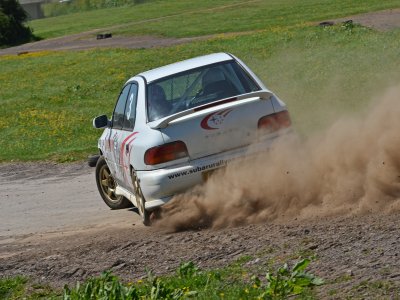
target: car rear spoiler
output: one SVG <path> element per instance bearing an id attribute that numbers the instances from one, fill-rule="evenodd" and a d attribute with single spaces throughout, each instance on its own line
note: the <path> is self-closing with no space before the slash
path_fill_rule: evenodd
<path id="1" fill-rule="evenodd" d="M 245 102 L 263 100 L 267 100 L 271 98 L 272 94 L 271 92 L 266 90 L 261 90 L 263 91 L 258 91 L 240 95 L 234 97 L 222 99 L 214 102 L 205 104 L 197 107 L 179 112 L 159 120 L 155 121 L 149 123 L 150 128 L 154 129 L 158 129 L 165 128 L 169 125 L 170 122 L 177 119 L 197 112 L 203 110 L 216 106 L 234 102 Z"/>

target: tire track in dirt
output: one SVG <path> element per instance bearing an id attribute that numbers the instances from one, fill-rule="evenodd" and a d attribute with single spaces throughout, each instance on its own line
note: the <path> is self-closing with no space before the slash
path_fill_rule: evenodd
<path id="1" fill-rule="evenodd" d="M 301 257 L 313 257 L 310 272 L 325 279 L 326 284 L 317 289 L 318 298 L 332 298 L 332 291 L 336 292 L 334 299 L 342 299 L 351 296 L 355 296 L 372 299 L 396 297 L 400 292 L 399 280 L 400 276 L 400 251 L 398 247 L 400 234 L 399 215 L 375 215 L 355 218 L 330 218 L 304 222 L 293 221 L 282 224 L 269 223 L 216 230 L 189 231 L 171 234 L 152 228 L 130 228 L 116 226 L 96 230 L 77 232 L 73 235 L 65 234 L 50 234 L 38 235 L 22 238 L 12 243 L 0 245 L 0 276 L 26 275 L 43 284 L 48 283 L 60 287 L 67 283 L 72 285 L 91 276 L 98 276 L 103 270 L 109 270 L 128 281 L 133 281 L 145 277 L 149 269 L 156 275 L 170 274 L 175 271 L 181 262 L 192 261 L 202 269 L 223 267 L 245 256 L 251 257 L 244 265 L 250 275 L 254 274 L 263 277 L 270 268 L 275 268 L 287 262 L 291 265 Z M 374 289 L 379 284 L 385 288 Z"/>

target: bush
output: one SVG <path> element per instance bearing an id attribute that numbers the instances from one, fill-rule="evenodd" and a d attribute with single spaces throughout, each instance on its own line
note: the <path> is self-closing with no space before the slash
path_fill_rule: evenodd
<path id="1" fill-rule="evenodd" d="M 19 44 L 30 41 L 33 37 L 32 30 L 28 27 L 23 24 L 27 19 L 27 15 L 26 13 L 17 0 L 0 0 L 0 46 L 9 46 Z"/>

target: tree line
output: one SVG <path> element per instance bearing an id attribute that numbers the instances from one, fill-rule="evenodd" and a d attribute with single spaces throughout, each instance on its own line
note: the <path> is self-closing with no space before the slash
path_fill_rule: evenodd
<path id="1" fill-rule="evenodd" d="M 28 42 L 34 39 L 33 31 L 25 24 L 27 20 L 28 16 L 24 9 L 22 7 L 17 0 L 0 0 L 0 47 L 11 46 Z"/>

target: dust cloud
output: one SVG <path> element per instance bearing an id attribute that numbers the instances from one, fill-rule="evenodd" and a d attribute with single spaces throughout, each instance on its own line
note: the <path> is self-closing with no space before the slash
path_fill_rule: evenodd
<path id="1" fill-rule="evenodd" d="M 294 219 L 298 220 L 339 215 L 354 215 L 378 212 L 387 213 L 400 210 L 400 86 L 389 90 L 379 99 L 373 102 L 365 113 L 356 117 L 339 119 L 323 132 L 304 139 L 299 138 L 295 135 L 285 136 L 275 143 L 271 151 L 227 166 L 225 170 L 218 172 L 204 184 L 176 197 L 163 207 L 161 217 L 155 226 L 173 231 L 202 228 L 216 228 L 229 227 L 252 223 L 289 221 Z"/>

